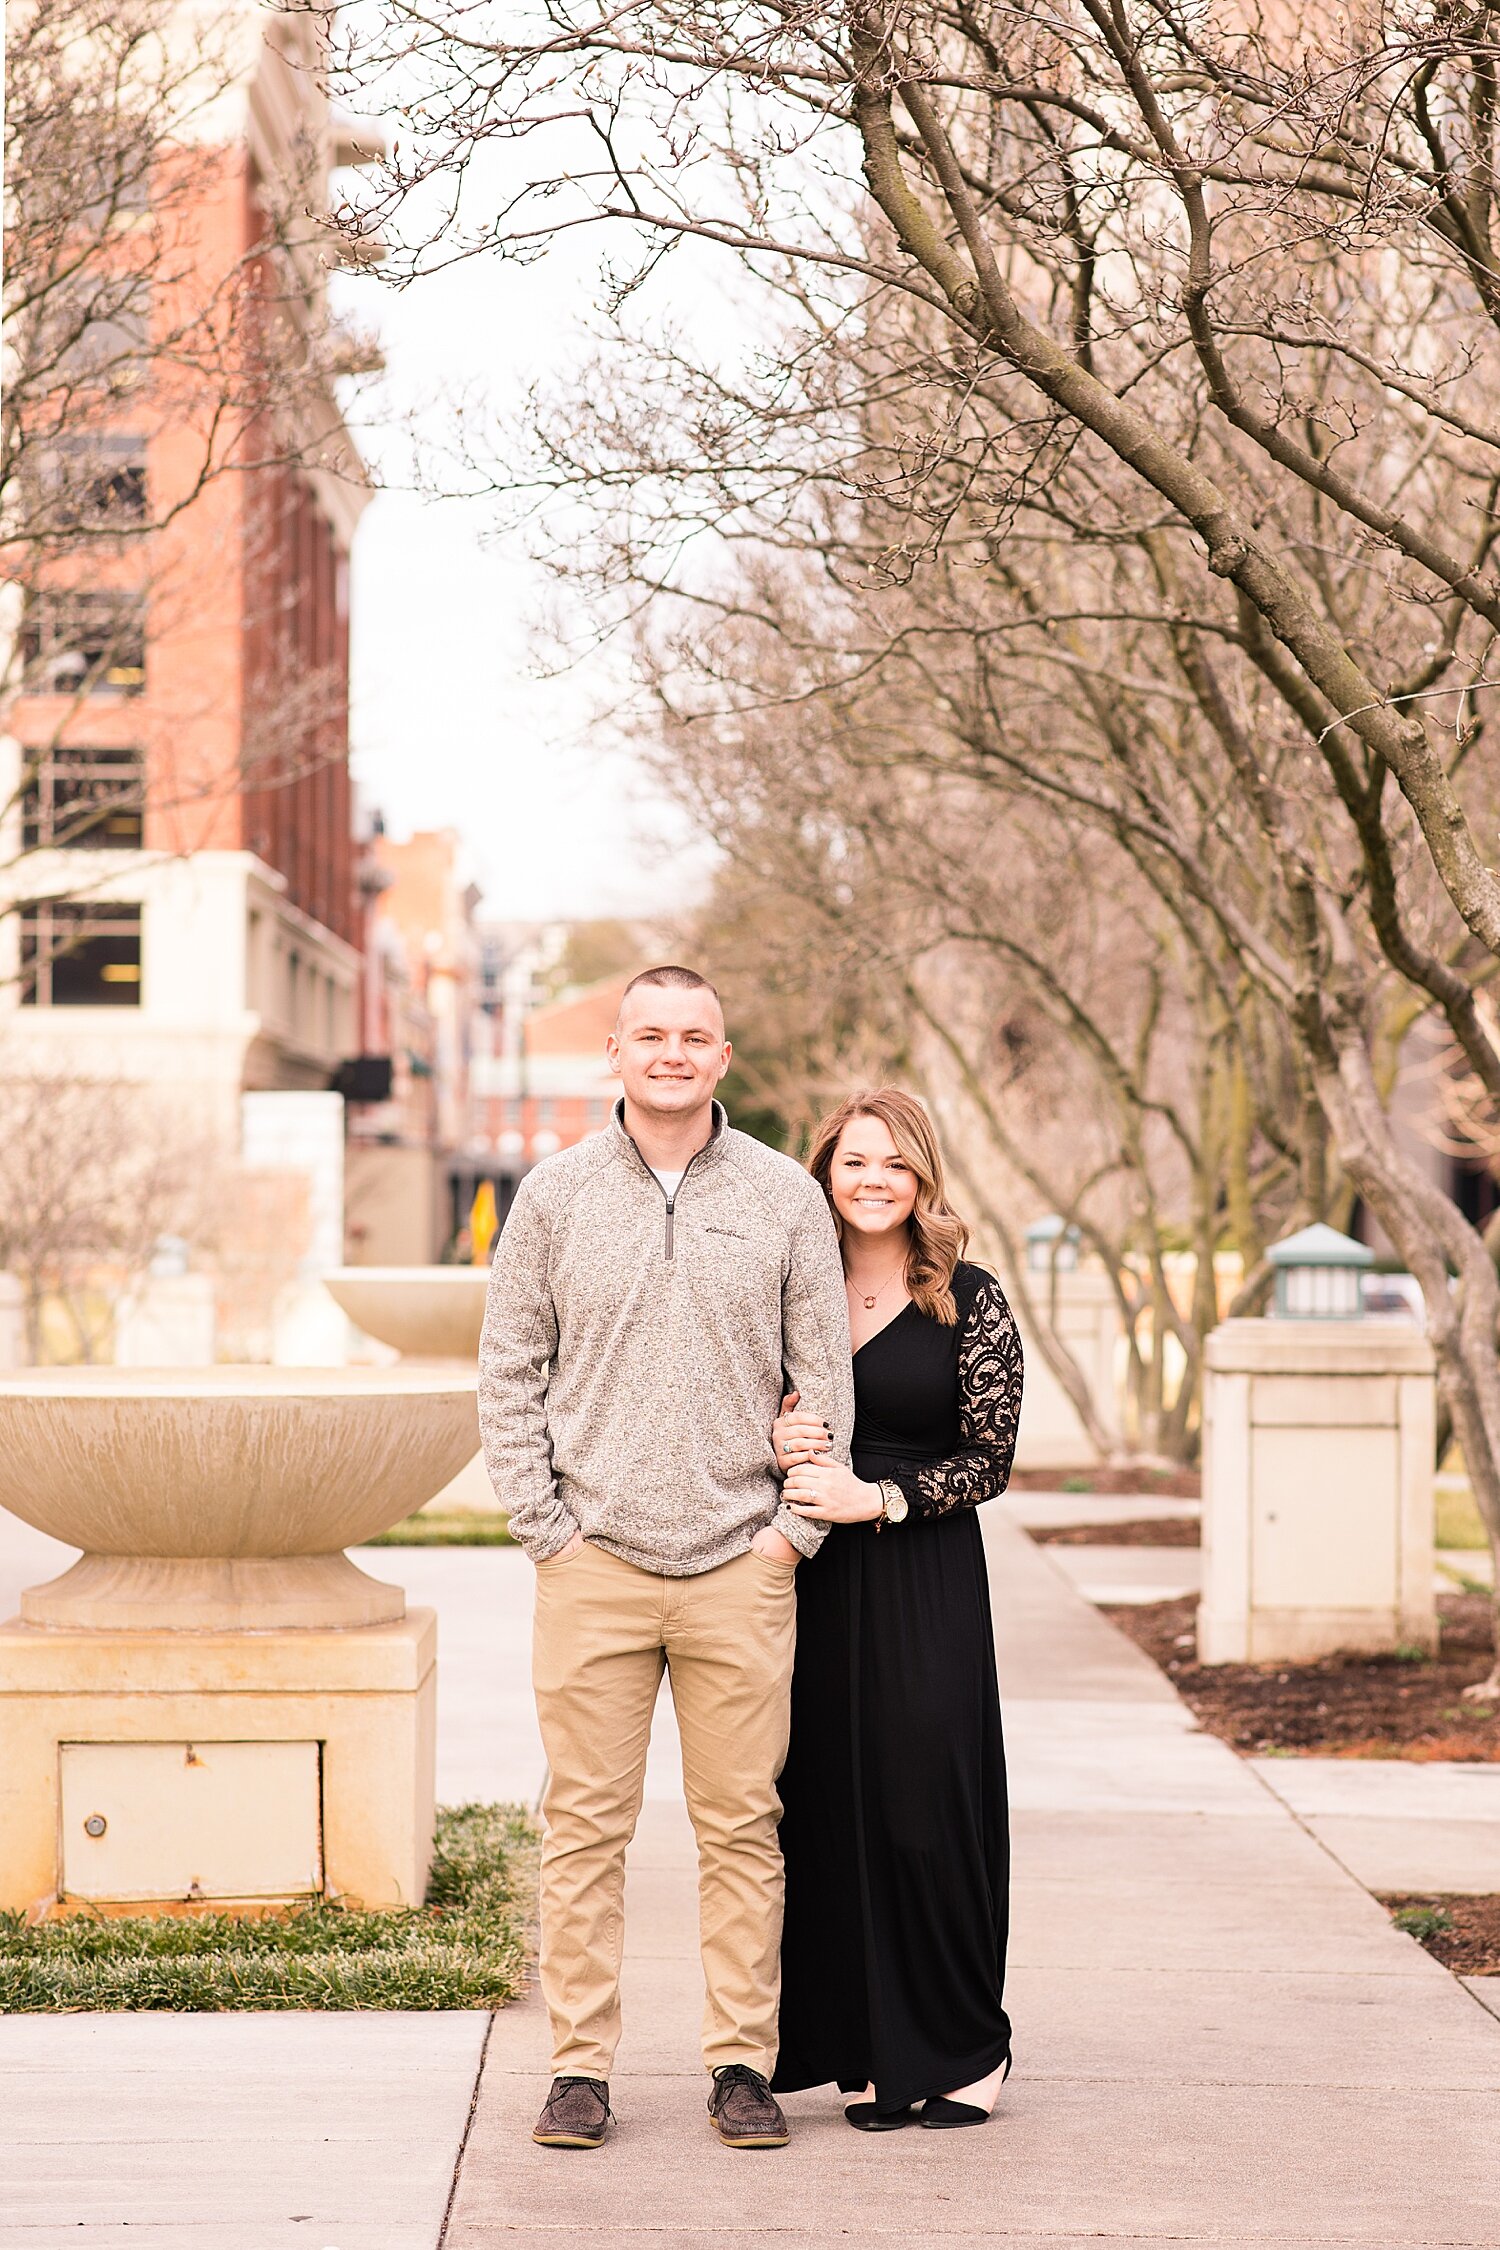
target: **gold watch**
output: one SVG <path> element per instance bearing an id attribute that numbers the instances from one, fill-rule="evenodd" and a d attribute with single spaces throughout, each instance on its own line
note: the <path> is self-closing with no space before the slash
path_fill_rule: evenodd
<path id="1" fill-rule="evenodd" d="M 881 1528 L 886 1523 L 899 1524 L 906 1520 L 909 1513 L 909 1504 L 899 1485 L 892 1480 L 879 1480 L 877 1487 L 882 1497 L 883 1507 L 878 1523 Z"/>

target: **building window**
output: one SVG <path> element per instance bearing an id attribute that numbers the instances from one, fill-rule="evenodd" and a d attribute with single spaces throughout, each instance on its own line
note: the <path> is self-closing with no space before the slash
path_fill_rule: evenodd
<path id="1" fill-rule="evenodd" d="M 46 846 L 73 848 L 138 848 L 143 842 L 144 764 L 140 749 L 63 746 L 22 752 L 26 779 L 22 794 L 23 846 L 28 849 Z"/>
<path id="2" fill-rule="evenodd" d="M 99 440 L 82 497 L 87 522 L 103 525 L 127 525 L 145 522 L 147 514 L 147 470 L 145 440 L 139 437 L 129 436 Z"/>
<path id="3" fill-rule="evenodd" d="M 146 440 L 142 436 L 90 433 L 58 439 L 49 450 L 42 469 L 43 504 L 57 533 L 135 526 L 147 520 Z"/>
<path id="4" fill-rule="evenodd" d="M 25 692 L 55 694 L 135 694 L 145 685 L 145 632 L 143 607 L 138 594 L 59 589 L 34 595 L 28 605 L 22 632 Z"/>
<path id="5" fill-rule="evenodd" d="M 157 292 L 150 273 L 92 258 L 77 265 L 70 279 L 61 279 L 47 291 L 39 321 L 40 336 L 59 371 L 78 380 L 92 375 L 91 394 L 119 398 L 141 382 L 152 335 Z M 92 209 L 95 228 L 128 211 L 146 209 L 149 189 L 144 165 L 129 182 L 117 178 L 97 200 L 84 187 L 79 198 L 81 210 Z"/>
<path id="6" fill-rule="evenodd" d="M 552 1097 L 540 1097 L 535 1104 L 535 1120 L 538 1126 L 549 1127 L 555 1122 L 555 1103 Z"/>
<path id="7" fill-rule="evenodd" d="M 21 910 L 21 1003 L 34 1006 L 139 1006 L 141 1000 L 142 918 L 140 905 L 112 902 L 47 901 L 24 905 Z"/>

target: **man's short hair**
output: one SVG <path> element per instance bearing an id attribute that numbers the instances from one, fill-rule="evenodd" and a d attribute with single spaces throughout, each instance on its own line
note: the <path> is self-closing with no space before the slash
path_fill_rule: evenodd
<path id="1" fill-rule="evenodd" d="M 722 1013 L 722 1003 L 717 989 L 710 980 L 695 970 L 677 964 L 667 964 L 653 967 L 639 973 L 628 982 L 621 996 L 620 1011 L 622 1016 L 625 999 L 635 990 L 642 987 L 660 987 L 691 990 L 702 989 L 709 992 Z"/>

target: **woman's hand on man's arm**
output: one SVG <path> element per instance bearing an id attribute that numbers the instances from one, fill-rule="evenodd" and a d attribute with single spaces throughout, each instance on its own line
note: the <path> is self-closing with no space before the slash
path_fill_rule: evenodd
<path id="1" fill-rule="evenodd" d="M 834 1524 L 873 1521 L 884 1513 L 884 1501 L 878 1484 L 859 1479 L 847 1465 L 822 1459 L 805 1461 L 790 1469 L 783 1485 L 783 1504 L 801 1518 Z"/>
<path id="2" fill-rule="evenodd" d="M 811 1460 L 829 1450 L 831 1442 L 826 1423 L 811 1414 L 799 1415 L 796 1411 L 801 1395 L 794 1389 L 784 1397 L 772 1430 L 772 1441 L 778 1468 L 784 1474 L 796 1464 Z"/>

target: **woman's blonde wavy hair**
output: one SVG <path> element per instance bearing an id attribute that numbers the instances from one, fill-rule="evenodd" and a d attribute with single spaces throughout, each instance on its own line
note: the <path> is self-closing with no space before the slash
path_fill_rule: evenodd
<path id="1" fill-rule="evenodd" d="M 842 1246 L 843 1226 L 831 1195 L 831 1164 L 844 1127 L 857 1118 L 870 1116 L 885 1124 L 902 1159 L 917 1178 L 917 1195 L 910 1223 L 911 1239 L 904 1278 L 910 1296 L 922 1312 L 943 1325 L 955 1325 L 957 1309 L 952 1287 L 953 1272 L 969 1241 L 969 1227 L 948 1203 L 941 1152 L 928 1113 L 916 1098 L 899 1087 L 882 1086 L 853 1094 L 831 1111 L 817 1126 L 806 1166 L 827 1195 Z"/>

